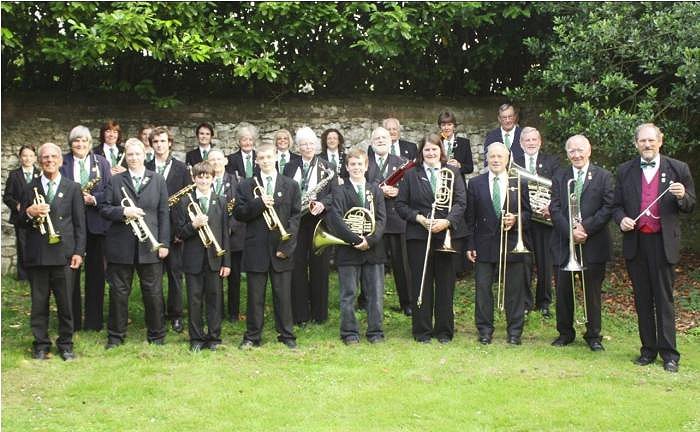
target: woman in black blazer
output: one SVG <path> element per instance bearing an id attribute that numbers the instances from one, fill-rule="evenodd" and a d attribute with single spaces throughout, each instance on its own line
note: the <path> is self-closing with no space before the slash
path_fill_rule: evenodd
<path id="1" fill-rule="evenodd" d="M 417 342 L 429 343 L 433 336 L 441 343 L 449 343 L 454 336 L 453 292 L 456 281 L 453 254 L 439 251 L 445 242 L 446 234 L 449 230 L 453 249 L 459 251 L 466 232 L 464 217 L 466 206 L 466 197 L 465 186 L 458 169 L 446 164 L 446 156 L 438 135 L 430 134 L 420 141 L 416 161 L 416 167 L 406 173 L 395 204 L 396 211 L 406 222 L 406 236 L 409 265 L 413 284 L 413 337 Z M 428 229 L 431 225 L 430 218 L 435 195 L 440 183 L 440 170 L 444 168 L 451 170 L 453 177 L 451 184 L 452 201 L 450 209 L 437 207 L 432 224 L 430 245 L 426 246 L 428 235 Z M 421 306 L 417 305 L 422 279 L 426 247 L 431 251 L 428 258 Z M 433 325 L 433 312 L 435 317 Z"/>
<path id="2" fill-rule="evenodd" d="M 321 136 L 321 152 L 318 156 L 331 163 L 334 167 L 339 184 L 343 184 L 349 177 L 345 163 L 346 154 L 345 153 L 345 141 L 343 136 L 339 130 L 334 128 L 324 130 Z"/>
<path id="3" fill-rule="evenodd" d="M 17 280 L 27 280 L 27 274 L 23 264 L 23 260 L 26 236 L 26 229 L 18 226 L 17 221 L 18 213 L 23 190 L 33 179 L 41 174 L 40 170 L 34 166 L 37 158 L 34 148 L 28 145 L 23 145 L 20 149 L 18 155 L 20 163 L 20 167 L 10 172 L 6 184 L 3 196 L 3 201 L 10 209 L 10 215 L 9 222 L 15 226 L 15 233 L 17 253 Z"/>

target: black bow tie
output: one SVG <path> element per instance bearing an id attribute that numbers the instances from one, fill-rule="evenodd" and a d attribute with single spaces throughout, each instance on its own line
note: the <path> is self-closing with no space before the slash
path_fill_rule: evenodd
<path id="1" fill-rule="evenodd" d="M 643 161 L 642 160 L 640 165 L 642 169 L 647 167 L 654 168 L 656 165 L 656 161 L 651 161 L 649 162 Z"/>

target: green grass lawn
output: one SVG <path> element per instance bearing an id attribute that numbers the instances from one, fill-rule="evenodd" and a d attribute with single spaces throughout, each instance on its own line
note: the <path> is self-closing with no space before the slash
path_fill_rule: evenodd
<path id="1" fill-rule="evenodd" d="M 592 353 L 580 338 L 571 346 L 557 349 L 548 345 L 556 336 L 554 319 L 544 321 L 537 313 L 528 318 L 521 347 L 510 347 L 505 342 L 505 320 L 499 319 L 492 346 L 478 345 L 473 320 L 473 281 L 459 282 L 455 300 L 457 334 L 451 345 L 416 344 L 410 336 L 410 319 L 388 309 L 398 301 L 390 286 L 385 301 L 386 344 L 345 347 L 339 339 L 337 281 L 332 281 L 330 322 L 297 329 L 299 350 L 291 351 L 275 341 L 269 292 L 264 346 L 247 352 L 236 349 L 244 331 L 244 322 L 223 325 L 224 348 L 217 352 L 189 353 L 186 334 L 169 333 L 164 347 L 146 345 L 140 294 L 136 288 L 131 296 L 129 333 L 125 346 L 106 352 L 106 333 L 79 333 L 75 336 L 77 360 L 66 364 L 56 354 L 47 362 L 32 361 L 28 285 L 2 277 L 2 429 L 8 431 L 91 431 L 330 430 L 415 430 L 426 431 L 467 430 L 700 431 L 700 334 L 697 329 L 677 338 L 682 356 L 679 374 L 665 373 L 660 363 L 644 368 L 631 364 L 639 346 L 635 318 L 604 315 L 603 325 L 605 353 Z M 54 313 L 51 318 L 53 338 L 56 334 Z"/>

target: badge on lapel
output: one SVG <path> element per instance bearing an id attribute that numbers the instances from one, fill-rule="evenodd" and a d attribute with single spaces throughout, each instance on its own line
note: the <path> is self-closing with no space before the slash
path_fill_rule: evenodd
<path id="1" fill-rule="evenodd" d="M 666 174 L 667 173 L 663 172 L 661 174 L 661 181 L 662 183 L 666 183 Z"/>
<path id="2" fill-rule="evenodd" d="M 282 197 L 282 193 L 283 192 L 279 191 L 277 192 L 277 196 L 281 198 Z"/>
<path id="3" fill-rule="evenodd" d="M 64 194 L 61 192 L 60 192 L 56 195 L 60 198 L 62 198 Z"/>
<path id="4" fill-rule="evenodd" d="M 144 179 L 142 181 L 141 187 L 142 187 L 148 184 L 150 180 L 150 177 L 144 177 Z"/>

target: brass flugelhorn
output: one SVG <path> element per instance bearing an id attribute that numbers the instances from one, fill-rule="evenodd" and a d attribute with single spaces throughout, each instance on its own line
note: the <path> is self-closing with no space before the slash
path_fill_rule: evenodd
<path id="1" fill-rule="evenodd" d="M 171 207 L 175 206 L 183 197 L 193 190 L 197 186 L 193 183 L 186 186 L 169 196 L 168 201 L 168 206 Z"/>
<path id="2" fill-rule="evenodd" d="M 218 257 L 223 256 L 226 252 L 226 250 L 221 248 L 216 239 L 215 236 L 208 223 L 206 223 L 197 229 L 200 238 L 206 249 L 213 245 Z M 199 205 L 194 199 L 191 194 L 187 193 L 190 202 L 187 206 L 187 210 L 191 221 L 193 221 L 196 217 L 204 214 Z"/>
<path id="3" fill-rule="evenodd" d="M 350 230 L 359 236 L 365 237 L 373 234 L 376 226 L 374 211 L 373 197 L 371 191 L 365 190 L 365 196 L 368 203 L 369 209 L 357 206 L 350 208 L 344 215 L 343 220 Z M 350 245 L 346 242 L 328 232 L 322 218 L 316 225 L 313 235 L 312 246 L 316 255 L 320 255 L 325 248 L 334 245 Z"/>
<path id="4" fill-rule="evenodd" d="M 48 244 L 56 244 L 61 241 L 61 237 L 55 230 L 49 213 L 45 216 L 40 216 L 35 219 L 35 225 L 40 231 L 41 235 L 46 235 L 48 232 Z M 33 187 L 35 196 L 32 204 L 40 205 L 46 203 L 45 199 L 43 195 L 39 194 L 38 189 L 35 187 Z"/>
<path id="5" fill-rule="evenodd" d="M 575 287 L 575 280 L 576 272 L 580 272 L 580 277 L 583 300 L 583 320 L 576 320 L 576 324 L 584 324 L 588 322 L 585 282 L 585 277 L 583 261 L 583 249 L 581 244 L 578 245 L 578 250 L 579 260 L 576 259 L 576 255 L 577 249 L 574 241 L 573 234 L 574 227 L 582 222 L 580 210 L 580 203 L 575 191 L 575 185 L 576 179 L 568 179 L 567 186 L 568 208 L 569 232 L 569 259 L 566 266 L 562 270 L 570 272 L 571 276 L 572 295 L 574 302 L 574 311 L 576 302 Z"/>
<path id="6" fill-rule="evenodd" d="M 263 217 L 270 231 L 274 230 L 278 230 L 282 241 L 286 241 L 292 237 L 285 229 L 273 205 L 266 205 L 266 210 L 263 211 Z M 253 190 L 254 195 L 255 195 L 262 199 L 266 194 L 262 186 L 256 177 L 253 177 L 256 185 Z"/>
<path id="7" fill-rule="evenodd" d="M 126 217 L 124 221 L 126 224 L 130 225 L 135 235 L 140 242 L 150 241 L 151 245 L 151 250 L 154 252 L 165 246 L 157 240 L 150 230 L 143 217 L 141 216 L 137 216 L 135 217 Z M 124 186 L 122 185 L 121 190 L 124 197 L 120 203 L 122 207 L 136 207 L 135 203 L 129 196 Z"/>

